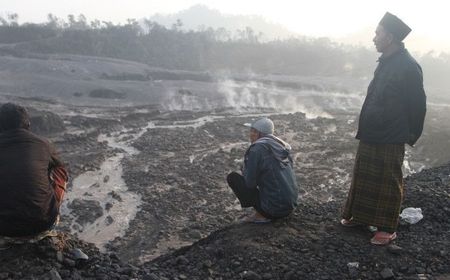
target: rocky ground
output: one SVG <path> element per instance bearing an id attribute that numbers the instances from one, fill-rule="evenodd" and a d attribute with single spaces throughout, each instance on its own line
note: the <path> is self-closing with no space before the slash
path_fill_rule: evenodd
<path id="1" fill-rule="evenodd" d="M 47 238 L 36 244 L 17 245 L 0 250 L 0 279 L 203 279 L 436 279 L 441 280 L 450 279 L 450 223 L 448 219 L 450 212 L 450 163 L 441 167 L 425 170 L 406 179 L 406 198 L 403 207 L 421 207 L 425 218 L 415 225 L 402 224 L 398 229 L 399 238 L 390 247 L 378 247 L 369 244 L 370 233 L 365 228 L 355 229 L 342 228 L 338 224 L 337 214 L 341 204 L 340 200 L 322 204 L 311 200 L 303 200 L 299 207 L 291 217 L 266 225 L 256 225 L 234 222 L 227 225 L 195 243 L 137 266 L 124 263 L 116 253 L 102 254 L 92 245 L 81 241 L 70 235 L 62 233 L 56 238 Z M 87 260 L 78 256 L 76 249 L 80 249 L 88 256 Z"/>
<path id="2" fill-rule="evenodd" d="M 371 234 L 366 228 L 354 229 L 342 228 L 338 223 L 338 214 L 342 203 L 340 199 L 334 202 L 324 203 L 317 203 L 310 200 L 303 200 L 299 207 L 291 217 L 268 225 L 234 224 L 217 231 L 192 246 L 181 249 L 171 254 L 162 256 L 143 266 L 159 267 L 156 275 L 174 279 L 450 279 L 450 223 L 447 218 L 450 213 L 450 201 L 449 184 L 450 164 L 441 167 L 423 171 L 408 178 L 406 182 L 407 193 L 403 207 L 421 207 L 425 218 L 416 225 L 401 225 L 398 231 L 399 238 L 390 247 L 379 247 L 368 244 Z"/>
<path id="3" fill-rule="evenodd" d="M 141 209 L 124 237 L 115 240 L 111 245 L 123 258 L 139 262 L 149 260 L 173 247 L 177 247 L 191 243 L 226 225 L 234 222 L 236 218 L 242 214 L 238 203 L 226 184 L 225 178 L 229 172 L 240 169 L 242 157 L 247 146 L 248 128 L 243 125 L 256 117 L 229 116 L 225 118 L 217 117 L 213 122 L 206 123 L 199 128 L 190 127 L 187 122 L 177 129 L 155 128 L 142 135 L 132 145 L 141 151 L 137 156 L 125 159 L 124 170 L 124 178 L 130 190 L 141 194 L 142 200 Z M 339 120 L 327 120 L 323 119 L 307 120 L 302 113 L 283 115 L 273 115 L 281 136 L 289 141 L 293 146 L 294 156 L 298 162 L 296 166 L 297 177 L 303 197 L 319 202 L 332 201 L 343 190 L 338 187 L 347 183 L 356 142 L 336 141 L 345 137 L 353 129 L 344 116 Z M 338 142 L 340 152 L 330 148 Z M 161 123 L 173 125 L 173 121 L 161 120 Z M 319 144 L 314 138 L 323 138 Z M 344 128 L 338 132 L 334 131 L 337 127 Z M 196 116 L 183 116 L 192 119 Z"/>
<path id="4" fill-rule="evenodd" d="M 167 112 L 154 105 L 126 107 L 97 107 L 65 105 L 34 98 L 16 98 L 5 96 L 0 101 L 15 101 L 34 108 L 32 123 L 37 124 L 36 132 L 50 138 L 60 151 L 71 172 L 71 181 L 59 230 L 66 233 L 53 240 L 45 240 L 39 243 L 17 246 L 0 251 L 0 279 L 68 279 L 352 279 L 390 279 L 447 279 L 449 275 L 449 165 L 416 173 L 407 180 L 405 206 L 421 207 L 426 218 L 417 225 L 400 227 L 397 248 L 374 247 L 369 244 L 370 233 L 363 229 L 353 231 L 337 226 L 338 214 L 348 188 L 357 142 L 353 140 L 357 112 L 327 105 L 322 117 L 310 118 L 302 113 L 282 113 L 264 108 L 250 108 L 236 113 L 226 108 L 202 112 L 186 111 Z M 242 157 L 247 146 L 248 124 L 262 115 L 270 115 L 275 122 L 277 135 L 292 144 L 295 162 L 295 170 L 301 193 L 300 206 L 291 217 L 269 225 L 251 225 L 238 223 L 237 219 L 243 212 L 225 182 L 226 173 L 240 168 Z M 408 172 L 446 161 L 449 130 L 444 108 L 432 108 L 429 112 L 424 136 L 416 149 L 408 150 Z M 120 232 L 111 229 L 125 218 L 113 214 L 115 209 L 123 209 L 130 193 L 136 198 L 128 208 L 134 208 Z M 73 248 L 79 248 L 88 255 L 89 260 L 74 261 Z M 77 179 L 90 174 L 97 179 L 85 188 Z M 94 242 L 101 248 L 101 252 L 78 238 Z M 113 169 L 104 168 L 103 164 L 109 161 Z M 116 172 L 122 181 L 114 179 Z M 103 197 L 96 195 L 103 190 Z"/>
<path id="5" fill-rule="evenodd" d="M 61 232 L 58 236 L 46 238 L 36 243 L 6 246 L 0 249 L 0 279 L 47 279 L 51 280 L 66 279 L 137 279 L 146 273 L 146 269 L 136 267 L 122 262 L 116 254 L 103 254 L 92 244 L 81 241 L 71 235 Z"/>

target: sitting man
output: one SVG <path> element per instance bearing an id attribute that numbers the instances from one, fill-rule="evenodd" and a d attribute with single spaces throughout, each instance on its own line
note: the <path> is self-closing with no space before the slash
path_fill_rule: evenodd
<path id="1" fill-rule="evenodd" d="M 29 131 L 30 123 L 28 114 L 25 108 L 8 102 L 0 107 L 0 236 L 31 238 L 46 232 L 56 224 L 59 217 L 59 211 L 68 178 L 67 173 L 63 165 L 57 157 L 55 151 L 48 142 Z"/>
<path id="2" fill-rule="evenodd" d="M 267 223 L 274 219 L 284 217 L 289 215 L 297 205 L 298 192 L 290 154 L 290 145 L 273 135 L 274 129 L 274 124 L 269 118 L 262 118 L 253 123 L 250 130 L 250 136 L 251 146 L 246 150 L 244 161 L 243 176 L 235 172 L 230 173 L 227 178 L 227 182 L 239 200 L 243 208 L 252 207 L 256 210 L 253 214 L 245 218 L 244 221 L 256 223 Z"/>

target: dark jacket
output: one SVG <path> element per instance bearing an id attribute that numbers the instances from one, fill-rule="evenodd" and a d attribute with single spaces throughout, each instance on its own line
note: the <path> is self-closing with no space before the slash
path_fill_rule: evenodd
<path id="1" fill-rule="evenodd" d="M 289 215 L 297 205 L 298 191 L 293 169 L 291 157 L 289 156 L 290 148 L 288 144 L 275 140 L 278 138 L 268 137 L 264 137 L 252 144 L 247 151 L 245 156 L 243 173 L 247 187 L 259 189 L 261 205 L 262 210 L 273 217 L 283 217 Z"/>
<path id="2" fill-rule="evenodd" d="M 358 131 L 356 137 L 362 141 L 367 143 L 380 144 L 400 144 L 407 143 L 412 146 L 418 140 L 422 133 L 426 109 L 426 97 L 423 86 L 423 81 L 422 70 L 418 63 L 411 56 L 407 50 L 402 47 L 399 51 L 387 57 L 381 56 L 373 78 L 368 88 L 367 95 L 360 114 Z"/>
<path id="3" fill-rule="evenodd" d="M 5 131 L 0 133 L 0 235 L 9 236 L 24 236 L 33 235 L 48 229 L 55 221 L 58 212 L 53 188 L 49 184 L 48 172 L 49 168 L 61 164 L 57 158 L 55 152 L 47 141 L 24 129 L 14 129 Z"/>

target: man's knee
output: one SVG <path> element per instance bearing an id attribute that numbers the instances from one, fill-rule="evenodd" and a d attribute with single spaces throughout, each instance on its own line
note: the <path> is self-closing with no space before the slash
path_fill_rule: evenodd
<path id="1" fill-rule="evenodd" d="M 227 181 L 230 186 L 234 183 L 236 183 L 242 175 L 241 175 L 238 173 L 233 171 L 232 173 L 231 171 L 231 173 L 227 175 Z"/>

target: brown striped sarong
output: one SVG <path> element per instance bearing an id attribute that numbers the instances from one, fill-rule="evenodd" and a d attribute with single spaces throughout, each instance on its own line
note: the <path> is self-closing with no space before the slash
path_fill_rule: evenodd
<path id="1" fill-rule="evenodd" d="M 368 144 L 360 141 L 356 156 L 352 182 L 342 216 L 346 219 L 352 218 L 353 222 L 380 227 L 384 231 L 394 232 L 397 228 L 401 204 L 403 197 L 403 181 L 402 166 L 404 158 L 405 148 L 404 144 Z"/>

